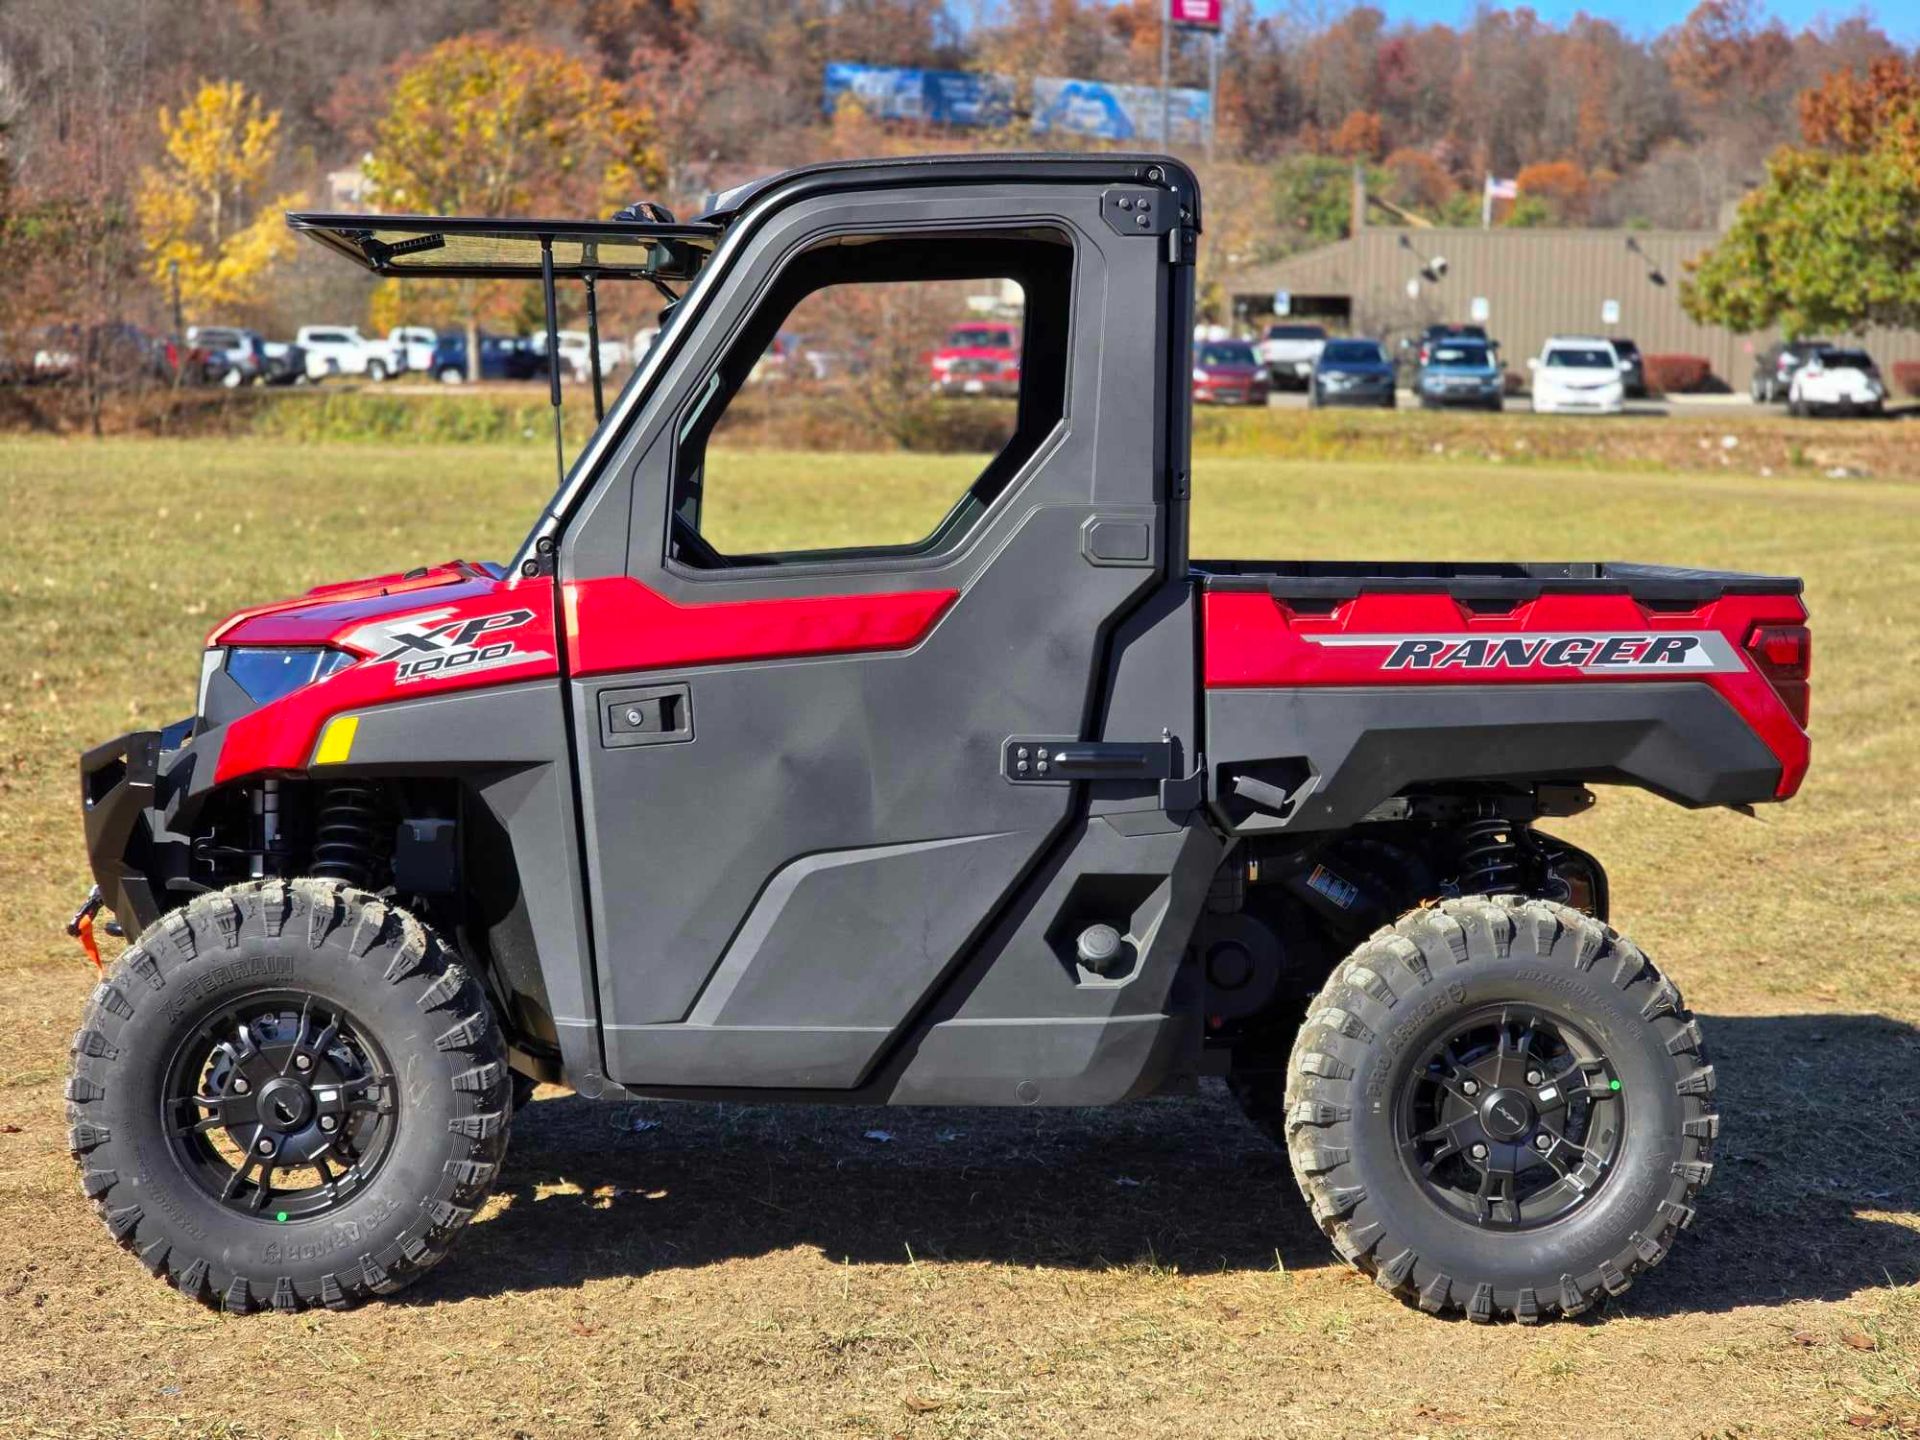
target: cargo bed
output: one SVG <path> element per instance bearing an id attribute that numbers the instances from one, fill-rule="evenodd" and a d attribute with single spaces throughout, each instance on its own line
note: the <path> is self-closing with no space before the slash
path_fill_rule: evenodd
<path id="1" fill-rule="evenodd" d="M 1732 595 L 1798 595 L 1803 587 L 1799 578 L 1618 562 L 1495 562 L 1194 560 L 1189 573 L 1209 592 L 1264 592 L 1281 601 L 1338 602 L 1364 594 L 1443 594 L 1458 600 L 1519 603 L 1550 594 L 1623 595 L 1648 606 L 1693 608 Z"/>

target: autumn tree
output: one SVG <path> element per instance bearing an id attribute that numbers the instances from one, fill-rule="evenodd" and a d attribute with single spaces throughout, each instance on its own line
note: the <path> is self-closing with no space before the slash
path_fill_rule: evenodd
<path id="1" fill-rule="evenodd" d="M 1346 117 L 1332 135 L 1330 145 L 1334 153 L 1347 158 L 1368 161 L 1378 160 L 1383 152 L 1383 140 L 1381 120 L 1377 113 L 1366 111 L 1354 111 Z"/>
<path id="2" fill-rule="evenodd" d="M 156 282 L 165 284 L 177 265 L 181 299 L 197 315 L 251 305 L 258 299 L 269 269 L 292 245 L 281 213 L 296 200 L 291 196 L 267 197 L 278 155 L 280 118 L 236 80 L 204 83 L 178 111 L 160 110 L 159 125 L 164 144 L 164 162 L 143 171 L 139 189 L 140 222 Z"/>
<path id="3" fill-rule="evenodd" d="M 1592 183 L 1587 173 L 1577 164 L 1567 159 L 1532 164 L 1522 167 L 1515 178 L 1521 199 L 1531 198 L 1539 202 L 1544 209 L 1547 223 L 1565 225 L 1585 223 L 1592 194 Z"/>
<path id="4" fill-rule="evenodd" d="M 651 191 L 662 179 L 649 110 L 629 97 L 593 63 L 534 42 L 485 33 L 448 39 L 400 70 L 364 166 L 371 202 L 386 209 L 430 214 L 504 216 L 544 212 L 596 218 Z M 458 310 L 466 317 L 469 374 L 479 378 L 479 314 L 483 301 L 512 305 L 520 296 L 484 290 L 478 281 L 457 281 Z"/>
<path id="5" fill-rule="evenodd" d="M 1382 166 L 1388 177 L 1389 198 L 1400 204 L 1431 212 L 1438 212 L 1459 189 L 1446 167 L 1430 152 L 1402 147 L 1388 155 Z"/>
<path id="6" fill-rule="evenodd" d="M 1273 212 L 1276 222 L 1290 239 L 1289 250 L 1345 238 L 1351 231 L 1353 191 L 1353 165 L 1348 161 L 1324 155 L 1296 155 L 1280 163 L 1273 171 Z M 1383 172 L 1367 167 L 1362 174 L 1368 189 L 1378 191 L 1386 186 Z"/>
<path id="7" fill-rule="evenodd" d="M 1766 182 L 1742 202 L 1733 226 L 1715 247 L 1694 264 L 1682 288 L 1682 304 L 1695 319 L 1748 332 L 1778 323 L 1790 333 L 1920 325 L 1920 63 L 1882 61 L 1863 75 L 1839 71 L 1801 99 L 1804 145 L 1783 147 L 1768 160 Z"/>

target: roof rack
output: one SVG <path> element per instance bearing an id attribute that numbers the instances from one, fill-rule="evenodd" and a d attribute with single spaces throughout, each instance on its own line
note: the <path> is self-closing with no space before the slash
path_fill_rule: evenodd
<path id="1" fill-rule="evenodd" d="M 663 294 L 670 308 L 679 299 L 669 282 L 691 281 L 724 235 L 724 225 L 705 220 L 679 224 L 664 206 L 642 200 L 621 210 L 611 221 L 307 212 L 288 212 L 287 225 L 378 275 L 394 278 L 539 279 L 542 285 L 557 469 L 564 484 L 565 470 L 555 285 L 558 277 L 578 278 L 585 288 L 589 360 L 596 422 L 605 417 L 595 286 L 602 279 L 647 281 Z"/>

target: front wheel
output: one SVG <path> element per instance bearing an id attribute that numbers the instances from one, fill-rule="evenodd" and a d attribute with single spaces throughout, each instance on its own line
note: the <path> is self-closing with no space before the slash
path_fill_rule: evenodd
<path id="1" fill-rule="evenodd" d="M 1711 1173 L 1715 1083 L 1697 1025 L 1674 988 L 1636 947 L 1601 922 L 1555 902 L 1503 896 L 1462 898 L 1413 912 L 1354 951 L 1323 988 L 1293 1046 L 1282 1096 L 1257 1079 L 1236 1087 L 1253 1118 L 1287 1144 L 1297 1180 L 1336 1250 L 1387 1290 L 1431 1313 L 1457 1308 L 1478 1322 L 1510 1317 L 1525 1322 L 1583 1311 L 1663 1260 Z"/>
<path id="2" fill-rule="evenodd" d="M 81 1185 L 115 1240 L 186 1295 L 226 1310 L 342 1308 L 411 1283 L 440 1260 L 488 1193 L 503 1157 L 512 1102 L 504 1051 L 480 985 L 425 926 L 405 912 L 332 881 L 275 879 L 205 895 L 148 928 L 94 992 L 75 1040 L 67 1093 L 70 1147 L 81 1169 Z"/>
<path id="3" fill-rule="evenodd" d="M 366 370 L 366 376 L 368 380 L 376 384 L 384 381 L 388 374 L 387 367 L 381 362 L 376 360 L 368 363 Z"/>

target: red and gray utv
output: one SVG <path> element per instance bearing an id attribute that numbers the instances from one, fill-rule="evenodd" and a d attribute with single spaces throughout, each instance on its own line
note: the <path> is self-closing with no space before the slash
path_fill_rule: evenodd
<path id="1" fill-rule="evenodd" d="M 1527 1321 L 1585 1310 L 1663 1259 L 1712 1171 L 1715 1076 L 1676 987 L 1610 926 L 1602 864 L 1536 824 L 1585 809 L 1597 784 L 1634 785 L 1690 806 L 1743 807 L 1792 797 L 1806 772 L 1809 639 L 1798 580 L 1615 563 L 1367 563 L 1190 558 L 1189 347 L 1201 202 L 1191 173 L 1167 158 L 1102 155 L 922 158 L 801 168 L 721 195 L 688 223 L 645 205 L 606 223 L 296 214 L 292 225 L 383 277 L 521 277 L 555 287 L 633 280 L 671 297 L 665 324 L 507 564 L 434 564 L 240 612 L 209 635 L 194 716 L 97 746 L 80 763 L 87 840 L 100 893 L 132 941 L 94 993 L 73 1047 L 70 1148 L 111 1235 L 183 1292 L 233 1310 L 342 1306 L 407 1285 L 440 1260 L 496 1180 L 516 1105 L 537 1081 L 589 1096 L 969 1106 L 1101 1105 L 1225 1080 L 1251 1119 L 1286 1147 L 1311 1209 L 1342 1256 L 1421 1308 Z M 859 531 L 769 546 L 727 447 L 708 442 L 798 308 L 898 316 L 860 296 L 919 282 L 1021 297 L 1019 382 L 1002 442 L 915 536 Z M 881 347 L 820 342 L 822 383 L 860 384 L 879 372 Z M 918 342 L 936 343 L 953 314 L 929 312 Z"/>

